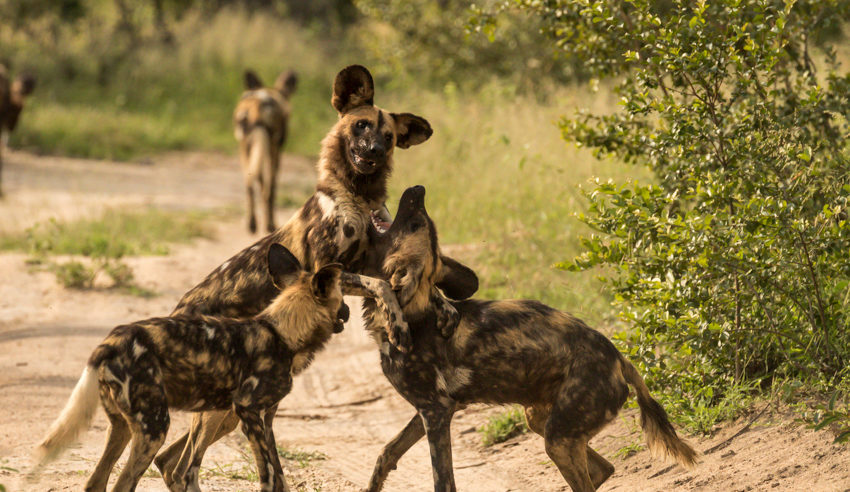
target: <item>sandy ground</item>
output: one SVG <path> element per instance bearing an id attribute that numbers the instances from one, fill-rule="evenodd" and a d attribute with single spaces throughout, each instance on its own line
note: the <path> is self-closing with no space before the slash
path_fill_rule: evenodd
<path id="1" fill-rule="evenodd" d="M 91 430 L 59 461 L 48 466 L 37 482 L 24 480 L 31 465 L 28 454 L 64 404 L 92 349 L 114 325 L 169 312 L 182 294 L 223 261 L 253 240 L 237 217 L 215 224 L 216 238 L 173 247 L 170 256 L 128 259 L 142 285 L 161 294 L 148 300 L 108 291 L 69 291 L 58 286 L 50 273 L 29 273 L 22 254 L 0 254 L 0 482 L 11 491 L 80 490 L 100 453 L 107 423 L 100 412 Z M 308 462 L 286 461 L 287 478 L 293 490 L 351 491 L 366 484 L 379 450 L 413 416 L 413 409 L 396 394 L 380 373 L 377 350 L 355 318 L 295 383 L 295 390 L 283 401 L 274 427 L 282 447 L 324 455 Z M 614 463 L 618 471 L 600 490 L 633 491 L 703 490 L 708 491 L 779 490 L 850 491 L 850 447 L 833 445 L 830 433 L 810 431 L 795 423 L 792 414 L 770 409 L 721 427 L 711 438 L 689 438 L 705 454 L 702 464 L 690 471 L 652 459 L 645 450 L 624 458 L 615 456 L 621 448 L 641 440 L 635 411 L 626 411 L 591 444 Z M 201 154 L 173 154 L 142 165 L 44 157 L 10 151 L 6 155 L 4 200 L 0 202 L 0 232 L 20 230 L 40 220 L 96 215 L 107 207 L 156 206 L 181 209 L 240 209 L 243 200 L 238 167 L 232 157 Z M 458 489 L 468 491 L 557 491 L 569 490 L 544 452 L 541 438 L 528 434 L 489 448 L 483 447 L 477 430 L 498 408 L 474 406 L 457 414 L 453 426 L 455 472 Z M 210 449 L 202 476 L 204 491 L 257 491 L 245 440 L 237 431 Z M 404 457 L 387 482 L 386 490 L 411 492 L 433 490 L 427 444 L 419 443 Z M 309 161 L 289 157 L 281 177 L 282 184 L 307 183 L 313 180 Z M 166 490 L 157 474 L 150 472 L 138 487 L 142 491 Z M 187 428 L 189 415 L 173 413 L 171 438 Z"/>

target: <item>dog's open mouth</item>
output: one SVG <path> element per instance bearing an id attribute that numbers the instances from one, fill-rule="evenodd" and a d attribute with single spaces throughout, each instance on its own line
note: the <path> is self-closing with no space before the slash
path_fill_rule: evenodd
<path id="1" fill-rule="evenodd" d="M 334 325 L 334 333 L 341 333 L 344 328 L 344 323 L 348 321 L 350 316 L 350 311 L 348 306 L 343 302 L 340 307 L 337 314 L 337 319 Z"/>
<path id="2" fill-rule="evenodd" d="M 380 215 L 380 211 L 374 210 L 371 213 L 371 220 L 372 224 L 376 231 L 382 234 L 386 233 L 390 227 L 391 223 L 384 220 Z"/>
<path id="3" fill-rule="evenodd" d="M 377 162 L 358 155 L 354 150 L 350 148 L 349 151 L 349 155 L 352 162 L 355 167 L 359 172 L 367 174 L 371 173 L 375 171 L 377 167 Z"/>

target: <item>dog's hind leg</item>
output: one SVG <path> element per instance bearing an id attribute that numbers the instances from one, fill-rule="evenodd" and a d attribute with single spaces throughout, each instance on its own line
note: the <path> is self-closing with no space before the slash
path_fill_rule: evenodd
<path id="1" fill-rule="evenodd" d="M 591 480 L 595 488 L 599 488 L 613 473 L 615 470 L 615 466 L 589 446 L 587 446 L 588 470 Z"/>
<path id="2" fill-rule="evenodd" d="M 105 411 L 110 423 L 107 440 L 104 451 L 85 487 L 85 492 L 105 492 L 109 477 L 115 464 L 124 450 L 131 437 L 130 429 L 124 417 L 113 405 L 107 392 L 101 391 L 101 397 Z"/>
<path id="3" fill-rule="evenodd" d="M 615 469 L 613 465 L 589 446 L 588 445 L 586 450 L 587 454 L 588 470 L 593 487 L 597 488 L 612 475 Z M 550 414 L 551 409 L 538 406 L 530 406 L 525 408 L 526 421 L 529 427 L 532 431 L 545 438 L 545 426 Z"/>
<path id="4" fill-rule="evenodd" d="M 372 492 L 376 492 L 380 491 L 390 471 L 395 469 L 400 458 L 417 442 L 425 435 L 425 429 L 422 418 L 417 413 L 409 422 L 399 434 L 394 437 L 390 442 L 386 444 L 377 460 L 375 467 L 368 486 L 365 491 Z"/>
<path id="5" fill-rule="evenodd" d="M 156 453 L 164 442 L 170 422 L 166 397 L 160 387 L 158 391 L 147 391 L 144 396 L 143 409 L 134 416 L 130 422 L 132 434 L 131 452 L 127 462 L 112 490 L 114 492 L 130 492 L 134 491 L 139 481 L 150 465 Z"/>
<path id="6" fill-rule="evenodd" d="M 587 461 L 587 438 L 575 437 L 576 438 L 563 437 L 553 438 L 547 437 L 545 441 L 547 455 L 553 460 L 564 478 L 574 492 L 592 492 L 596 490 L 589 476 Z"/>
<path id="7" fill-rule="evenodd" d="M 240 421 L 232 411 L 217 412 L 203 412 L 195 414 L 189 433 L 184 440 L 186 444 L 177 462 L 171 469 L 170 478 L 167 482 L 170 491 L 175 492 L 191 491 L 195 492 L 200 491 L 199 480 L 200 467 L 207 448 L 213 443 L 234 430 Z"/>

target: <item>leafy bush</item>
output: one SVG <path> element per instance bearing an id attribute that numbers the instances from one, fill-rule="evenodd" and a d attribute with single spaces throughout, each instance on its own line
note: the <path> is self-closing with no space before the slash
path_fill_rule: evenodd
<path id="1" fill-rule="evenodd" d="M 653 171 L 654 179 L 649 184 L 600 182 L 587 195 L 591 208 L 581 219 L 602 234 L 584 239 L 586 253 L 559 266 L 576 271 L 604 266 L 605 279 L 631 328 L 615 338 L 655 388 L 667 389 L 669 400 L 693 417 L 699 405 L 717 405 L 735 388 L 756 380 L 765 386 L 781 376 L 829 382 L 850 356 L 850 210 L 850 180 L 847 152 L 850 77 L 840 71 L 832 49 L 814 46 L 824 32 L 835 33 L 850 6 L 838 1 L 717 0 L 711 1 L 517 0 L 512 3 L 540 17 L 559 48 L 581 57 L 592 76 L 614 78 L 622 109 L 612 114 L 581 113 L 560 122 L 564 138 Z"/>

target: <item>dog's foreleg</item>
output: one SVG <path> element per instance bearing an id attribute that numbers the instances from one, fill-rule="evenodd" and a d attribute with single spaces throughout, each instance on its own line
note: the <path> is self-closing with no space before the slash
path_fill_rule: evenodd
<path id="1" fill-rule="evenodd" d="M 341 277 L 341 286 L 343 294 L 374 298 L 387 322 L 386 327 L 389 341 L 402 352 L 407 352 L 411 349 L 412 341 L 408 326 L 404 318 L 396 296 L 387 282 L 380 279 L 344 272 Z"/>
<path id="2" fill-rule="evenodd" d="M 436 408 L 420 409 L 419 413 L 423 421 L 429 444 L 431 458 L 435 492 L 456 492 L 456 488 L 453 475 L 452 453 L 451 444 L 450 426 L 452 415 L 452 410 L 438 407 Z"/>
<path id="3" fill-rule="evenodd" d="M 242 430 L 248 439 L 254 454 L 261 485 L 261 490 L 273 492 L 290 492 L 279 466 L 276 467 L 272 453 L 276 453 L 276 449 L 270 449 L 266 440 L 263 420 L 260 416 L 260 408 L 248 407 L 234 404 L 234 409 L 242 423 Z"/>
<path id="4" fill-rule="evenodd" d="M 425 435 L 425 428 L 421 417 L 417 413 L 399 434 L 394 437 L 383 449 L 381 454 L 378 458 L 368 486 L 365 490 L 367 492 L 379 492 L 382 488 L 385 481 L 390 471 L 395 469 L 400 458 L 417 442 Z"/>

